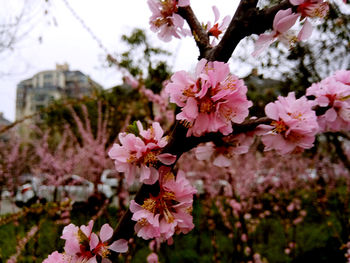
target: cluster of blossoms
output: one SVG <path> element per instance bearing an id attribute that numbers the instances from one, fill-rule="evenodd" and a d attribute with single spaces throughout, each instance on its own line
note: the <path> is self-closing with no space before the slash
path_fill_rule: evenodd
<path id="1" fill-rule="evenodd" d="M 295 98 L 294 92 L 290 92 L 287 97 L 283 97 L 279 96 L 277 101 L 266 105 L 265 110 L 266 115 L 273 120 L 270 125 L 262 125 L 258 126 L 263 130 L 261 133 L 263 142 L 266 150 L 276 149 L 280 154 L 285 154 L 304 149 L 312 148 L 315 137 L 319 130 L 316 113 L 312 109 L 314 102 L 307 100 L 305 96 L 298 99 Z"/>
<path id="2" fill-rule="evenodd" d="M 158 37 L 162 40 L 167 42 L 171 40 L 172 37 L 180 38 L 181 34 L 183 36 L 190 35 L 190 31 L 183 28 L 184 24 L 184 20 L 181 16 L 177 14 L 178 7 L 182 7 L 187 6 L 190 4 L 189 0 L 148 0 L 147 2 L 152 13 L 150 20 L 151 30 L 154 32 L 158 32 Z"/>
<path id="3" fill-rule="evenodd" d="M 87 226 L 75 226 L 74 224 L 70 224 L 63 229 L 62 239 L 66 240 L 64 248 L 64 253 L 60 253 L 56 251 L 49 255 L 48 258 L 43 261 L 43 263 L 72 263 L 76 262 L 97 263 L 97 259 L 101 258 L 104 263 L 112 262 L 106 257 L 113 251 L 119 253 L 125 253 L 128 249 L 128 241 L 123 239 L 117 240 L 110 244 L 108 241 L 113 236 L 113 229 L 107 224 L 103 225 L 100 231 L 99 236 L 91 231 L 94 223 L 91 219 Z"/>
<path id="4" fill-rule="evenodd" d="M 308 39 L 312 33 L 312 26 L 308 19 L 309 18 L 323 18 L 327 15 L 329 8 L 328 3 L 321 0 L 290 0 L 290 4 L 297 6 L 297 13 L 294 13 L 291 8 L 285 10 L 281 10 L 276 13 L 273 23 L 273 29 L 271 33 L 267 34 L 261 34 L 255 44 L 255 48 L 252 54 L 253 56 L 257 56 L 264 50 L 272 43 L 277 39 L 284 44 L 288 46 L 296 42 Z M 291 29 L 299 18 L 303 21 L 303 25 L 300 31 L 297 36 L 293 30 Z"/>
<path id="5" fill-rule="evenodd" d="M 157 168 L 158 162 L 169 165 L 175 162 L 177 156 L 166 153 L 161 153 L 162 149 L 167 145 L 167 137 L 163 137 L 164 132 L 158 122 L 153 122 L 152 127 L 146 130 L 144 130 L 140 121 L 137 122 L 138 135 L 124 132 L 119 134 L 119 140 L 122 145 L 115 143 L 109 151 L 108 155 L 114 160 L 115 164 L 116 170 L 120 172 L 124 172 L 129 185 L 135 182 L 135 175 L 139 172 L 140 176 L 139 180 L 143 183 L 148 184 L 153 184 L 159 179 L 159 173 Z"/>
<path id="6" fill-rule="evenodd" d="M 133 214 L 132 219 L 137 222 L 135 225 L 135 231 L 139 237 L 146 239 L 151 239 L 155 238 L 161 242 L 165 241 L 172 242 L 172 236 L 176 233 L 187 233 L 194 228 L 192 215 L 191 214 L 192 210 L 193 196 L 196 192 L 196 189 L 191 186 L 189 181 L 185 178 L 185 174 L 179 170 L 176 177 L 170 172 L 170 168 L 162 167 L 160 174 L 160 193 L 156 196 L 151 196 L 143 201 L 142 205 L 138 204 L 134 201 L 131 200 L 130 209 Z"/>
<path id="7" fill-rule="evenodd" d="M 315 101 L 319 107 L 329 107 L 325 114 L 318 117 L 319 124 L 322 131 L 350 131 L 350 71 L 340 70 L 333 75 L 329 77 L 324 79 L 319 83 L 315 83 L 307 89 L 306 94 L 308 96 L 315 96 Z"/>
<path id="8" fill-rule="evenodd" d="M 249 111 L 248 108 L 252 106 L 252 102 L 246 99 L 247 88 L 242 80 L 236 76 L 230 74 L 228 64 L 216 61 L 212 62 L 203 59 L 198 62 L 194 78 L 186 72 L 182 71 L 177 72 L 171 77 L 171 81 L 165 88 L 170 96 L 170 101 L 183 109 L 180 113 L 176 115 L 176 120 L 182 120 L 189 128 L 186 136 L 194 135 L 198 137 L 208 132 L 220 132 L 225 135 L 232 133 L 232 123 L 242 123 L 248 115 Z"/>

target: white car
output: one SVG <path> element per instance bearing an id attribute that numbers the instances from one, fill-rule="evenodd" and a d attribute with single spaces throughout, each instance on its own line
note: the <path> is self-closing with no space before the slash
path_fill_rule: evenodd
<path id="1" fill-rule="evenodd" d="M 35 197 L 35 193 L 33 189 L 32 184 L 28 183 L 25 184 L 19 187 L 16 193 L 15 197 L 15 201 L 18 202 L 26 203 L 31 199 L 34 197 Z"/>

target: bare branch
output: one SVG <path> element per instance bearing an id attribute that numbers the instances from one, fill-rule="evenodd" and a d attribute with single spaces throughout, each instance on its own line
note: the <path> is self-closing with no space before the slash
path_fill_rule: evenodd
<path id="1" fill-rule="evenodd" d="M 202 26 L 195 15 L 191 7 L 189 6 L 185 6 L 187 7 L 179 7 L 178 12 L 178 14 L 184 18 L 187 22 L 190 27 L 191 31 L 193 35 L 200 52 L 200 54 L 199 58 L 205 57 L 205 55 L 211 48 L 209 42 L 209 37 L 207 33 Z"/>

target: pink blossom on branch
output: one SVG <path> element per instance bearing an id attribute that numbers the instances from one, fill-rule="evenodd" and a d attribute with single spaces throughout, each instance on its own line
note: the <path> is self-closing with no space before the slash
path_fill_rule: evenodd
<path id="1" fill-rule="evenodd" d="M 190 5 L 189 0 L 148 0 L 147 2 L 149 7 L 152 12 L 150 19 L 151 30 L 154 32 L 158 32 L 158 37 L 162 40 L 166 42 L 170 41 L 172 37 L 180 38 L 182 36 L 190 35 L 190 31 L 183 28 L 184 24 L 184 20 L 181 16 L 177 14 L 178 8 Z"/>
<path id="2" fill-rule="evenodd" d="M 196 192 L 195 188 L 193 188 L 185 177 L 184 173 L 180 171 L 178 173 L 176 179 L 169 169 L 161 169 L 162 172 L 160 182 L 161 189 L 159 195 L 155 197 L 151 196 L 144 200 L 142 206 L 131 200 L 130 209 L 133 214 L 132 220 L 136 221 L 135 230 L 138 236 L 147 239 L 157 238 L 160 242 L 170 240 L 174 233 L 187 233 L 194 228 L 191 212 L 192 210 L 193 196 Z"/>
<path id="3" fill-rule="evenodd" d="M 132 184 L 135 180 L 135 176 L 139 171 L 140 175 L 139 180 L 146 184 L 153 184 L 159 179 L 159 174 L 156 166 L 158 162 L 169 165 L 175 162 L 177 156 L 167 153 L 161 153 L 161 151 L 167 144 L 167 137 L 163 137 L 164 132 L 158 122 L 153 122 L 152 127 L 146 130 L 144 130 L 140 120 L 137 124 L 139 136 L 129 133 L 124 132 L 119 134 L 119 138 L 120 144 L 115 143 L 109 151 L 108 155 L 114 160 L 116 170 L 120 172 L 124 172 L 127 180 L 128 184 Z"/>
<path id="4" fill-rule="evenodd" d="M 220 17 L 220 13 L 217 7 L 215 6 L 212 7 L 214 14 L 214 22 L 212 26 L 211 23 L 212 22 L 208 22 L 205 27 L 207 29 L 208 33 L 210 36 L 214 36 L 217 40 L 221 34 L 226 30 L 230 22 L 231 18 L 229 15 L 225 16 L 222 20 L 221 23 L 218 22 Z M 214 45 L 214 42 L 211 44 Z"/>
<path id="5" fill-rule="evenodd" d="M 307 89 L 306 94 L 308 96 L 313 95 L 318 106 L 323 107 L 329 107 L 325 114 L 318 117 L 318 121 L 320 126 L 323 131 L 348 131 L 350 128 L 350 71 L 343 70 L 337 71 L 334 75 L 324 79 L 321 82 L 312 84 L 312 86 Z"/>
<path id="6" fill-rule="evenodd" d="M 248 101 L 246 96 L 247 88 L 242 80 L 236 76 L 230 74 L 228 64 L 216 61 L 213 62 L 203 59 L 198 62 L 194 77 L 190 76 L 187 72 L 183 71 L 176 72 L 171 78 L 171 82 L 165 87 L 170 96 L 170 102 L 176 103 L 181 108 L 181 113 L 177 114 L 176 119 L 185 122 L 189 127 L 187 136 L 193 135 L 198 137 L 209 132 L 220 132 L 225 135 L 227 135 L 232 132 L 232 123 L 242 123 L 249 113 L 248 108 L 252 106 L 252 102 Z"/>
<path id="7" fill-rule="evenodd" d="M 52 253 L 44 262 L 46 263 L 57 262 L 78 262 L 97 263 L 97 256 L 102 258 L 104 262 L 112 262 L 107 258 L 111 251 L 121 253 L 125 253 L 128 249 L 127 241 L 123 239 L 117 240 L 110 244 L 108 244 L 109 239 L 113 236 L 113 229 L 107 224 L 103 225 L 100 231 L 99 236 L 92 232 L 94 222 L 91 220 L 86 227 L 85 225 L 80 227 L 70 224 L 64 228 L 61 238 L 66 240 L 64 248 L 64 255 L 57 252 Z"/>
<path id="8" fill-rule="evenodd" d="M 260 125 L 259 127 L 265 130 L 262 134 L 262 141 L 265 146 L 265 150 L 269 150 L 274 149 L 281 154 L 285 154 L 300 150 L 312 148 L 315 136 L 319 129 L 316 113 L 312 109 L 314 102 L 307 100 L 304 96 L 298 99 L 295 98 L 294 92 L 290 92 L 287 97 L 283 97 L 279 96 L 277 101 L 266 105 L 265 110 L 266 115 L 273 120 L 270 125 Z"/>
<path id="9" fill-rule="evenodd" d="M 292 5 L 298 6 L 297 8 L 297 12 L 301 14 L 303 19 L 305 17 L 316 18 L 323 18 L 327 15 L 329 10 L 329 6 L 328 2 L 324 2 L 323 0 L 289 0 Z"/>
<path id="10" fill-rule="evenodd" d="M 291 43 L 307 39 L 311 35 L 312 29 L 311 24 L 306 20 L 301 30 L 297 36 L 290 30 L 294 25 L 299 17 L 299 15 L 292 12 L 292 8 L 288 8 L 290 9 L 278 11 L 274 19 L 273 24 L 273 29 L 271 33 L 267 34 L 261 34 L 258 39 L 255 43 L 255 48 L 252 54 L 254 56 L 258 56 L 263 51 L 271 45 L 274 41 L 278 40 L 287 46 L 290 46 Z"/>

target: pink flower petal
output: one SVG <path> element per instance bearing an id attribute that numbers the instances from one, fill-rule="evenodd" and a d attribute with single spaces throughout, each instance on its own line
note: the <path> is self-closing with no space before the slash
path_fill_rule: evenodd
<path id="1" fill-rule="evenodd" d="M 259 35 L 259 37 L 255 43 L 254 51 L 252 54 L 252 56 L 256 57 L 262 53 L 265 49 L 269 47 L 269 46 L 274 40 L 274 34 L 275 34 L 274 32 L 270 34 L 263 34 Z"/>
<path id="2" fill-rule="evenodd" d="M 197 118 L 198 114 L 198 106 L 197 101 L 193 98 L 189 97 L 191 98 L 188 98 L 187 102 L 184 108 L 183 107 L 183 111 L 187 117 L 193 119 Z"/>
<path id="3" fill-rule="evenodd" d="M 182 7 L 187 6 L 191 5 L 190 4 L 190 0 L 179 0 L 178 2 L 178 6 Z"/>
<path id="4" fill-rule="evenodd" d="M 95 256 L 91 258 L 85 263 L 97 263 L 96 256 Z"/>
<path id="5" fill-rule="evenodd" d="M 265 112 L 267 116 L 268 117 L 272 119 L 277 120 L 279 119 L 278 110 L 278 109 L 274 103 L 270 103 L 265 106 Z"/>
<path id="6" fill-rule="evenodd" d="M 92 233 L 90 237 L 90 243 L 89 241 L 90 250 L 92 250 L 99 244 L 99 240 L 98 236 L 94 233 Z"/>
<path id="7" fill-rule="evenodd" d="M 325 114 L 325 117 L 327 121 L 331 122 L 335 121 L 337 117 L 337 112 L 333 109 L 335 108 L 331 108 L 327 110 Z"/>
<path id="8" fill-rule="evenodd" d="M 283 18 L 277 23 L 275 28 L 273 29 L 280 33 L 283 33 L 290 29 L 295 23 L 299 17 L 299 15 L 297 14 L 292 14 Z"/>
<path id="9" fill-rule="evenodd" d="M 300 41 L 308 39 L 311 35 L 313 30 L 313 28 L 310 22 L 306 19 L 302 28 L 298 35 L 298 40 L 300 40 Z"/>
<path id="10" fill-rule="evenodd" d="M 113 230 L 111 226 L 108 224 L 104 224 L 101 228 L 99 236 L 100 236 L 101 240 L 103 243 L 110 239 L 111 238 L 113 234 Z"/>
<path id="11" fill-rule="evenodd" d="M 143 180 L 143 183 L 151 185 L 155 183 L 158 179 L 159 178 L 159 174 L 157 169 L 153 167 L 150 167 L 150 175 L 148 179 Z"/>
<path id="12" fill-rule="evenodd" d="M 120 239 L 116 241 L 115 241 L 108 247 L 109 249 L 119 253 L 124 253 L 128 251 L 128 241 L 124 239 Z"/>
<path id="13" fill-rule="evenodd" d="M 289 2 L 293 5 L 299 5 L 305 2 L 305 0 L 289 0 Z"/>
<path id="14" fill-rule="evenodd" d="M 162 153 L 164 154 L 159 154 L 157 157 L 162 163 L 166 165 L 170 165 L 174 163 L 176 160 L 177 156 L 175 155 L 174 155 L 167 153 Z"/>
<path id="15" fill-rule="evenodd" d="M 90 220 L 88 224 L 88 226 L 82 225 L 80 228 L 81 230 L 86 236 L 87 237 L 89 238 L 91 234 L 94 222 L 93 220 Z"/>
<path id="16" fill-rule="evenodd" d="M 220 154 L 220 155 L 216 157 L 213 163 L 215 166 L 222 167 L 229 167 L 231 165 L 231 161 L 226 157 L 224 155 Z"/>
<path id="17" fill-rule="evenodd" d="M 220 13 L 217 7 L 216 6 L 212 6 L 212 9 L 214 13 L 215 18 L 214 22 L 215 20 L 214 24 L 219 20 L 220 14 Z"/>
<path id="18" fill-rule="evenodd" d="M 276 29 L 277 25 L 278 22 L 283 18 L 287 16 L 292 14 L 292 10 L 290 7 L 289 9 L 283 10 L 279 10 L 276 14 L 273 21 L 273 28 Z"/>

